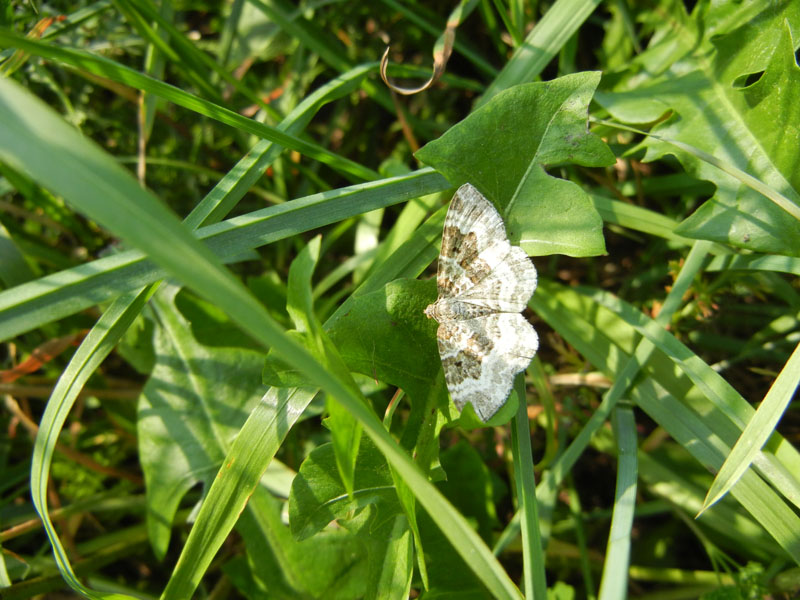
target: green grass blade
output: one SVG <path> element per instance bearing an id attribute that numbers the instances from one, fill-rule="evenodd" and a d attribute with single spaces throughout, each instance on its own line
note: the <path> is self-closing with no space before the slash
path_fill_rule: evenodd
<path id="1" fill-rule="evenodd" d="M 608 372 L 614 372 L 615 379 L 614 383 L 588 421 L 566 450 L 545 473 L 537 489 L 537 497 L 548 497 L 552 495 L 588 446 L 593 435 L 610 416 L 618 401 L 632 385 L 643 365 L 647 362 L 656 347 L 650 340 L 639 340 L 633 353 L 624 364 Z M 709 242 L 697 242 L 663 304 L 658 320 L 665 323 L 678 308 L 685 293 L 702 264 Z M 541 285 L 539 291 L 532 297 L 530 305 L 535 311 L 546 319 L 554 328 L 559 329 L 560 313 L 551 309 L 543 295 L 547 293 L 547 282 Z M 519 529 L 519 520 L 515 519 L 508 525 L 507 529 Z M 503 539 L 507 544 L 513 536 L 504 532 Z M 583 347 L 585 352 L 586 343 L 582 342 Z"/>
<path id="2" fill-rule="evenodd" d="M 31 489 L 32 499 L 53 548 L 56 563 L 64 579 L 72 589 L 90 598 L 107 597 L 83 586 L 74 574 L 67 554 L 59 539 L 49 515 L 47 507 L 47 491 L 48 477 L 55 447 L 66 419 L 84 384 L 111 351 L 143 307 L 152 290 L 145 290 L 139 293 L 122 296 L 106 311 L 96 325 L 85 338 L 56 385 L 41 420 L 32 455 L 31 474 Z"/>
<path id="3" fill-rule="evenodd" d="M 524 381 L 524 377 L 520 375 L 515 380 L 514 389 L 518 399 L 518 411 L 511 424 L 514 472 L 517 488 L 518 505 L 521 516 L 521 525 L 523 548 L 523 573 L 525 594 L 525 598 L 545 598 L 547 593 L 544 568 L 545 560 L 539 528 L 539 524 L 534 469 L 531 449 L 530 432 Z"/>
<path id="4" fill-rule="evenodd" d="M 272 141 L 288 149 L 295 150 L 308 157 L 328 165 L 354 180 L 371 180 L 379 177 L 376 172 L 348 159 L 337 155 L 318 145 L 290 135 L 276 128 L 247 118 L 220 105 L 188 93 L 178 88 L 147 76 L 113 61 L 78 50 L 54 47 L 48 44 L 21 37 L 6 30 L 0 29 L 0 45 L 8 47 L 17 47 L 36 55 L 55 60 L 155 95 L 173 103 L 235 128 Z"/>
<path id="5" fill-rule="evenodd" d="M 720 413 L 726 415 L 729 421 L 724 430 L 724 437 L 732 445 L 753 415 L 753 410 L 743 397 L 714 370 L 665 330 L 625 303 L 602 292 L 590 294 L 599 304 L 613 311 L 643 335 L 681 369 Z M 758 452 L 754 460 L 756 465 L 770 482 L 795 504 L 800 503 L 800 483 L 794 473 L 799 460 L 797 451 L 787 444 L 778 444 L 774 452 Z M 724 425 L 718 421 L 716 426 L 720 428 Z"/>
<path id="6" fill-rule="evenodd" d="M 636 424 L 631 406 L 620 405 L 615 409 L 613 423 L 617 441 L 618 459 L 617 480 L 613 513 L 599 596 L 599 600 L 623 599 L 627 597 L 628 584 L 627 577 L 630 561 L 631 540 L 636 500 L 637 481 L 638 477 Z"/>
<path id="7" fill-rule="evenodd" d="M 369 211 L 449 188 L 450 184 L 440 175 L 429 168 L 408 175 L 321 193 L 257 211 L 197 230 L 196 235 L 207 243 L 213 252 L 223 258 L 238 255 L 246 251 Z M 163 271 L 135 250 L 130 250 L 40 278 L 0 293 L 0 339 L 7 339 L 147 284 L 163 277 Z M 216 202 L 210 202 L 208 209 L 198 213 L 198 220 L 205 214 L 217 214 Z M 21 145 L 0 149 L 12 156 Z M 74 191 L 79 194 L 82 188 L 79 184 Z"/>
<path id="8" fill-rule="evenodd" d="M 264 472 L 288 433 L 305 408 L 317 393 L 317 389 L 283 389 L 273 388 L 263 398 L 249 416 L 233 443 L 220 470 L 214 480 L 202 505 L 170 579 L 163 593 L 162 598 L 192 598 L 204 573 L 235 525 L 250 496 L 258 485 Z"/>
<path id="9" fill-rule="evenodd" d="M 707 468 L 715 470 L 720 468 L 730 448 L 719 436 L 729 437 L 732 429 L 717 418 L 711 405 L 687 377 L 677 376 L 673 362 L 657 349 L 647 365 L 649 376 L 641 377 L 630 393 L 631 399 L 658 423 L 697 460 Z M 562 288 L 558 289 L 543 279 L 532 303 L 536 311 L 551 323 L 589 362 L 609 374 L 620 372 L 636 337 L 636 331 L 606 309 L 591 301 L 583 302 L 575 291 Z M 773 489 L 753 472 L 748 471 L 730 493 L 795 560 L 800 560 L 800 520 Z M 791 457 L 783 458 L 783 454 L 791 454 L 794 450 L 781 443 L 775 450 L 782 463 L 793 464 Z M 571 319 L 563 319 L 563 314 L 571 314 Z M 792 469 L 787 469 L 787 476 L 791 478 Z M 775 460 L 775 455 L 764 459 Z M 699 499 L 696 509 L 701 508 Z"/>
<path id="10" fill-rule="evenodd" d="M 137 185 L 133 178 L 98 148 L 81 137 L 48 108 L 17 85 L 6 80 L 0 82 L 0 113 L 15 136 L 31 142 L 13 152 L 3 147 L 3 157 L 32 175 L 45 186 L 60 193 L 71 203 L 129 243 L 145 252 L 162 268 L 217 305 L 240 327 L 261 344 L 276 351 L 284 360 L 341 402 L 362 425 L 365 431 L 408 485 L 424 508 L 468 565 L 495 596 L 501 598 L 520 598 L 519 592 L 502 567 L 464 517 L 439 493 L 383 427 L 375 415 L 347 384 L 328 371 L 299 344 L 285 333 L 261 305 L 177 219 L 166 207 Z M 31 152 L 39 143 L 50 149 L 68 147 L 70 152 L 57 152 L 58 159 L 43 165 L 39 153 Z"/>
<path id="11" fill-rule="evenodd" d="M 677 227 L 678 222 L 663 214 L 631 204 L 593 194 L 590 198 L 603 219 L 604 222 L 617 225 L 640 232 L 656 236 L 685 245 L 693 245 L 696 240 L 677 235 L 672 231 Z M 714 244 L 710 251 L 716 254 L 730 254 L 731 250 L 720 244 Z"/>
<path id="12" fill-rule="evenodd" d="M 271 20 L 292 37 L 297 39 L 299 43 L 316 53 L 326 62 L 339 71 L 346 71 L 352 66 L 344 51 L 341 44 L 326 31 L 313 22 L 306 19 L 301 10 L 284 0 L 248 0 L 255 6 L 265 13 Z"/>
<path id="13" fill-rule="evenodd" d="M 776 426 L 792 399 L 800 381 L 800 345 L 798 345 L 771 387 L 763 401 L 750 420 L 722 466 L 706 496 L 700 514 L 717 501 L 733 487 L 756 458 L 760 450 L 773 433 Z M 798 501 L 796 496 L 793 500 Z"/>
<path id="14" fill-rule="evenodd" d="M 726 256 L 717 256 L 709 263 L 705 270 L 710 271 L 751 270 L 761 270 L 766 271 L 781 272 L 800 276 L 800 258 L 780 255 L 730 255 Z"/>
<path id="15" fill-rule="evenodd" d="M 522 45 L 517 48 L 513 55 L 480 99 L 477 105 L 482 105 L 501 91 L 521 83 L 533 81 L 559 52 L 562 47 L 592 13 L 599 4 L 600 0 L 558 0 L 530 32 Z"/>
<path id="16" fill-rule="evenodd" d="M 218 102 L 222 102 L 222 96 L 211 82 L 210 72 L 198 57 L 200 53 L 171 27 L 155 10 L 151 9 L 148 20 L 127 0 L 113 0 L 119 11 L 144 40 L 152 44 L 170 61 L 206 96 Z M 155 22 L 160 25 L 162 29 L 171 35 L 171 44 L 167 43 L 154 29 L 150 23 Z"/>
<path id="17" fill-rule="evenodd" d="M 282 147 L 268 140 L 262 140 L 255 145 L 237 164 L 207 195 L 188 217 L 186 223 L 192 228 L 219 221 L 244 195 L 262 176 L 267 167 L 272 164 L 282 151 Z M 321 107 L 356 90 L 362 81 L 372 70 L 372 66 L 364 65 L 350 70 L 321 86 L 305 98 L 283 120 L 276 128 L 294 136 L 305 128 Z"/>
<path id="18" fill-rule="evenodd" d="M 640 340 L 632 358 L 618 374 L 612 387 L 606 394 L 601 405 L 567 451 L 558 459 L 559 468 L 554 467 L 549 471 L 555 479 L 552 484 L 557 485 L 563 477 L 564 471 L 570 469 L 588 443 L 595 430 L 611 413 L 616 404 L 634 380 L 639 370 L 647 361 L 655 346 L 650 340 Z M 694 277 L 701 267 L 708 243 L 698 241 L 690 254 L 664 303 L 657 319 L 659 323 L 666 323 L 677 310 Z"/>
<path id="19" fill-rule="evenodd" d="M 275 117 L 278 112 L 263 100 L 260 95 L 252 90 L 239 79 L 235 77 L 185 37 L 149 3 L 126 0 L 115 0 L 117 6 L 137 24 L 137 28 L 143 38 L 151 42 L 163 52 L 180 68 L 188 68 L 195 84 L 199 78 L 203 83 L 200 89 L 208 87 L 213 73 L 240 94 Z M 167 44 L 149 24 L 151 22 L 157 24 L 159 28 L 167 34 L 171 43 Z M 218 102 L 223 100 L 217 89 L 211 87 L 213 98 Z"/>
<path id="20" fill-rule="evenodd" d="M 285 0 L 248 0 L 262 11 L 287 34 L 298 41 L 302 45 L 318 55 L 320 59 L 340 72 L 348 71 L 352 64 L 340 42 L 331 36 L 330 33 L 311 20 L 307 19 L 295 5 Z M 370 80 L 365 80 L 363 88 L 371 97 L 388 111 L 393 114 L 396 109 L 388 91 L 383 84 Z M 427 121 L 419 120 L 410 114 L 407 118 L 418 128 L 430 135 L 434 135 Z"/>
<path id="21" fill-rule="evenodd" d="M 624 125 L 602 120 L 595 120 L 594 122 L 630 131 L 653 138 L 678 148 L 700 160 L 713 166 L 738 180 L 745 185 L 767 198 L 796 219 L 800 220 L 800 195 L 783 176 L 778 176 L 783 189 L 790 193 L 791 198 L 784 195 L 773 187 L 766 184 L 731 163 L 721 160 L 715 156 L 696 147 L 686 143 Z"/>

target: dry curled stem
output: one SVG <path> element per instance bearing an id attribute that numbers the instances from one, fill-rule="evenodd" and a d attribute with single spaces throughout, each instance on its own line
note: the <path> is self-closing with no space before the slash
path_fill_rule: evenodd
<path id="1" fill-rule="evenodd" d="M 446 28 L 435 44 L 433 52 L 433 57 L 434 61 L 432 74 L 428 81 L 419 87 L 411 88 L 399 87 L 388 80 L 387 73 L 389 48 L 388 45 L 382 57 L 380 65 L 380 73 L 383 80 L 390 89 L 395 92 L 404 95 L 411 95 L 426 90 L 438 80 L 444 72 L 447 63 L 451 55 L 453 46 L 455 39 L 455 30 L 461 20 L 449 20 Z"/>

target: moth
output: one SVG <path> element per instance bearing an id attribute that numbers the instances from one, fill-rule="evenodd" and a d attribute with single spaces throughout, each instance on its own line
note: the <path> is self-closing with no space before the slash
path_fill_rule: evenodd
<path id="1" fill-rule="evenodd" d="M 521 314 L 537 286 L 537 271 L 525 252 L 509 242 L 501 216 L 489 200 L 469 183 L 461 186 L 455 193 L 445 219 L 437 277 L 438 299 L 423 312 L 438 322 L 437 341 L 448 389 L 455 404 L 461 411 L 468 402 L 482 421 L 487 421 L 502 407 L 509 395 L 515 375 L 527 367 L 538 349 L 538 337 L 533 327 Z"/>

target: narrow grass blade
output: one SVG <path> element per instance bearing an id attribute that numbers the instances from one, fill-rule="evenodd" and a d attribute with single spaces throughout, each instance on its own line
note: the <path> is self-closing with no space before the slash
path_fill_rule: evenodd
<path id="1" fill-rule="evenodd" d="M 798 345 L 771 387 L 760 406 L 750 420 L 722 466 L 706 496 L 699 516 L 732 488 L 750 466 L 763 446 L 773 433 L 776 426 L 792 399 L 800 381 L 800 345 Z"/>
<path id="2" fill-rule="evenodd" d="M 537 497 L 547 497 L 552 495 L 585 450 L 594 434 L 610 416 L 618 401 L 632 385 L 642 367 L 649 359 L 656 347 L 650 340 L 638 340 L 632 355 L 615 371 L 615 382 L 604 396 L 602 401 L 580 432 L 565 451 L 544 474 L 541 482 L 537 487 Z M 702 264 L 709 242 L 697 242 L 685 263 L 676 281 L 665 300 L 658 318 L 661 323 L 667 322 L 678 308 L 685 293 Z M 558 311 L 554 312 L 542 298 L 547 292 L 547 283 L 540 285 L 539 292 L 532 297 L 530 306 L 558 330 L 562 319 Z M 520 521 L 515 518 L 506 529 L 517 529 Z M 507 543 L 512 539 L 510 533 L 504 532 L 502 538 Z"/>
<path id="3" fill-rule="evenodd" d="M 303 411 L 316 394 L 318 390 L 305 388 L 287 389 L 272 388 L 251 413 L 234 441 L 222 467 L 215 478 L 202 505 L 170 579 L 162 595 L 164 599 L 193 597 L 203 575 L 219 549 L 232 530 L 259 482 L 264 472 L 288 433 Z"/>
<path id="4" fill-rule="evenodd" d="M 212 251 L 221 258 L 236 256 L 248 250 L 369 211 L 449 188 L 450 184 L 440 175 L 429 168 L 408 175 L 312 195 L 241 216 L 197 230 L 195 235 L 206 242 Z M 7 339 L 147 284 L 163 277 L 163 271 L 134 249 L 43 277 L 0 293 L 0 339 Z M 215 214 L 221 209 L 212 201 L 207 211 L 202 206 L 198 221 L 205 214 Z M 81 193 L 82 186 L 79 181 L 69 181 L 70 185 L 78 184 L 74 192 Z M 14 155 L 17 146 L 0 149 Z M 194 223 L 196 219 L 191 215 L 187 222 Z"/>
<path id="5" fill-rule="evenodd" d="M 753 410 L 740 394 L 712 368 L 660 326 L 626 303 L 603 292 L 596 291 L 590 294 L 598 303 L 614 312 L 643 335 L 674 363 L 676 367 L 685 373 L 712 406 L 729 419 L 728 423 L 717 420 L 716 425 L 719 435 L 732 446 L 753 415 Z M 769 482 L 796 505 L 800 502 L 800 482 L 795 474 L 800 466 L 800 455 L 790 444 L 780 443 L 777 439 L 772 452 L 758 452 L 754 459 L 756 465 Z"/>
<path id="6" fill-rule="evenodd" d="M 186 219 L 186 224 L 193 228 L 217 222 L 226 215 L 263 175 L 268 166 L 272 164 L 284 149 L 270 140 L 262 140 L 255 145 L 214 187 Z M 356 90 L 363 79 L 373 70 L 367 65 L 353 68 L 316 89 L 299 103 L 278 125 L 277 129 L 295 136 L 304 129 L 321 107 Z"/>
<path id="7" fill-rule="evenodd" d="M 58 437 L 75 400 L 85 383 L 115 346 L 141 309 L 152 291 L 148 289 L 141 292 L 120 297 L 105 313 L 83 341 L 56 385 L 41 420 L 33 451 L 31 470 L 31 489 L 32 499 L 53 548 L 56 563 L 64 579 L 71 588 L 89 598 L 106 597 L 83 586 L 74 574 L 67 554 L 59 539 L 47 510 L 47 488 L 49 471 Z"/>
<path id="8" fill-rule="evenodd" d="M 132 177 L 98 148 L 83 138 L 38 100 L 14 83 L 0 80 L 0 114 L 6 117 L 4 121 L 16 135 L 31 142 L 14 153 L 3 147 L 3 156 L 27 172 L 33 171 L 38 180 L 130 244 L 141 249 L 169 274 L 177 278 L 222 309 L 240 327 L 263 346 L 274 350 L 290 365 L 341 402 L 362 425 L 365 431 L 414 493 L 419 501 L 453 546 L 493 595 L 499 598 L 521 598 L 520 593 L 503 568 L 463 516 L 443 497 L 388 433 L 363 399 L 348 384 L 326 369 L 280 327 L 252 294 L 222 266 L 209 249 L 200 244 L 166 207 L 139 186 Z M 70 152 L 57 152 L 58 159 L 42 165 L 39 153 L 30 153 L 38 143 L 48 148 L 69 148 Z M 75 180 L 85 183 L 76 187 Z"/>
<path id="9" fill-rule="evenodd" d="M 782 272 L 795 275 L 800 276 L 800 258 L 780 255 L 733 255 L 717 256 L 709 263 L 705 269 L 707 271 L 750 270 L 758 271 L 759 270 L 777 272 Z"/>
<path id="10" fill-rule="evenodd" d="M 512 452 L 519 510 L 521 514 L 521 525 L 523 549 L 523 573 L 525 594 L 525 598 L 545 598 L 547 593 L 544 568 L 545 560 L 539 528 L 534 469 L 530 441 L 530 428 L 525 397 L 524 375 L 519 375 L 515 380 L 514 389 L 518 399 L 517 415 L 512 419 L 511 427 L 512 439 Z"/>
<path id="11" fill-rule="evenodd" d="M 720 436 L 729 437 L 732 429 L 715 416 L 719 414 L 687 376 L 676 370 L 673 362 L 657 348 L 646 365 L 647 375 L 639 378 L 629 392 L 630 398 L 660 425 L 702 465 L 715 471 L 720 468 L 735 438 L 727 446 Z M 584 297 L 586 302 L 575 291 L 541 280 L 531 306 L 594 366 L 609 374 L 620 372 L 635 346 L 636 330 L 605 308 Z M 754 472 L 748 471 L 731 491 L 732 495 L 793 559 L 800 562 L 800 520 L 779 494 Z M 793 450 L 788 443 L 777 444 L 772 457 L 766 456 L 765 460 L 794 465 Z M 797 468 L 784 467 L 788 486 L 796 478 Z M 564 319 L 563 314 L 569 314 L 571 319 Z M 698 497 L 697 511 L 701 503 Z"/>
<path id="12" fill-rule="evenodd" d="M 162 30 L 172 34 L 177 33 L 172 26 L 168 23 L 152 8 L 149 12 L 151 13 L 147 19 L 127 0 L 114 0 L 115 5 L 119 12 L 124 15 L 131 27 L 139 33 L 143 40 L 155 45 L 176 68 L 184 73 L 185 77 L 207 97 L 211 98 L 218 102 L 222 101 L 222 96 L 211 82 L 211 72 L 202 62 L 199 57 L 199 52 L 180 35 L 171 35 L 171 45 L 164 41 L 151 25 L 155 21 L 161 25 Z"/>
<path id="13" fill-rule="evenodd" d="M 0 45 L 21 48 L 33 54 L 71 65 L 75 67 L 155 95 L 188 109 L 238 129 L 272 141 L 330 166 L 355 180 L 370 180 L 378 178 L 378 173 L 346 158 L 339 156 L 320 146 L 288 134 L 276 128 L 245 117 L 220 105 L 188 93 L 176 87 L 149 77 L 141 73 L 110 60 L 82 51 L 52 46 L 48 44 L 23 38 L 0 28 Z"/>
<path id="14" fill-rule="evenodd" d="M 521 83 L 533 81 L 542 71 L 566 42 L 584 22 L 600 3 L 600 0 L 557 0 L 529 34 L 522 45 L 518 47 L 512 56 L 478 102 L 478 106 L 485 103 L 500 91 Z"/>
<path id="15" fill-rule="evenodd" d="M 212 72 L 254 103 L 265 108 L 265 104 L 260 97 L 232 75 L 178 31 L 157 9 L 155 5 L 127 0 L 114 0 L 115 5 L 126 17 L 143 39 L 156 47 L 179 69 L 185 70 L 200 89 L 208 90 L 211 97 L 218 101 L 222 101 L 222 95 L 212 83 Z M 155 27 L 165 34 L 160 36 Z"/>
<path id="16" fill-rule="evenodd" d="M 659 237 L 686 245 L 692 245 L 697 241 L 672 233 L 679 223 L 666 215 L 645 208 L 615 200 L 594 194 L 590 196 L 591 200 L 603 219 L 604 223 L 615 224 L 636 231 Z M 715 254 L 731 254 L 730 250 L 721 244 L 714 244 L 709 251 Z"/>
<path id="17" fill-rule="evenodd" d="M 632 407 L 625 405 L 620 405 L 615 409 L 613 423 L 617 443 L 618 455 L 617 479 L 614 506 L 599 596 L 599 600 L 623 599 L 627 597 L 632 529 L 635 510 L 638 473 L 637 456 L 637 440 L 635 422 Z"/>

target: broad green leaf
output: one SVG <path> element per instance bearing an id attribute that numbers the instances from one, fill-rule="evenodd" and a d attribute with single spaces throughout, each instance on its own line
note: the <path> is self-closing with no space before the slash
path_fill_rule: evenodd
<path id="1" fill-rule="evenodd" d="M 290 523 L 298 538 L 302 540 L 326 526 L 333 520 L 355 532 L 360 532 L 370 543 L 369 587 L 374 590 L 399 576 L 409 582 L 413 568 L 410 540 L 410 533 L 419 541 L 419 533 L 414 529 L 409 530 L 409 517 L 413 522 L 413 528 L 417 527 L 415 501 L 403 479 L 392 472 L 368 437 L 355 446 L 358 452 L 349 486 L 343 477 L 339 451 L 334 444 L 326 444 L 314 450 L 304 462 L 293 484 L 289 505 Z M 394 566 L 388 556 L 399 551 L 403 563 Z M 424 560 L 421 543 L 417 540 L 418 560 Z M 426 576 L 424 561 L 420 566 L 424 580 Z M 404 495 L 401 504 L 398 494 Z"/>
<path id="2" fill-rule="evenodd" d="M 605 253 L 602 218 L 594 209 L 594 205 L 589 195 L 573 182 L 549 176 L 542 168 L 534 167 L 520 185 L 519 196 L 506 221 L 509 237 L 530 255 L 537 256 L 560 254 L 571 256 L 591 256 Z"/>
<path id="3" fill-rule="evenodd" d="M 354 299 L 348 312 L 339 315 L 329 322 L 329 334 L 350 369 L 402 388 L 413 398 L 424 397 L 440 366 L 435 338 L 436 323 L 424 317 L 423 311 L 426 306 L 435 300 L 435 283 L 431 280 L 396 280 L 377 291 Z"/>
<path id="4" fill-rule="evenodd" d="M 756 178 L 796 204 L 800 204 L 800 172 L 796 169 L 798 150 L 796 131 L 800 125 L 800 108 L 795 100 L 800 92 L 800 70 L 796 65 L 791 29 L 800 30 L 800 5 L 792 1 L 772 6 L 760 5 L 760 13 L 733 30 L 716 30 L 716 37 L 704 39 L 695 50 L 683 55 L 662 74 L 628 89 L 626 80 L 613 90 L 598 92 L 596 99 L 616 118 L 627 123 L 643 123 L 657 119 L 669 111 L 674 114 L 651 130 L 658 136 L 694 147 Z M 648 138 L 644 143 L 647 148 L 646 161 L 656 160 L 667 154 L 675 154 L 690 173 L 713 182 L 717 186 L 716 194 L 676 229 L 678 235 L 722 242 L 756 251 L 800 256 L 800 222 L 741 181 L 691 154 L 658 139 Z M 752 74 L 761 74 L 753 84 L 747 81 Z"/>
<path id="5" fill-rule="evenodd" d="M 153 298 L 159 325 L 156 331 L 156 364 L 139 400 L 137 425 L 140 456 L 148 492 L 148 530 L 157 555 L 162 556 L 166 551 L 174 515 L 184 494 L 199 481 L 209 487 L 233 440 L 264 389 L 259 380 L 263 356 L 259 351 L 229 348 L 208 348 L 201 345 L 192 337 L 189 325 L 174 307 L 173 300 L 178 288 L 170 287 L 163 290 Z"/>
<path id="6" fill-rule="evenodd" d="M 289 503 L 289 521 L 292 532 L 298 540 L 303 540 L 322 530 L 335 520 L 346 520 L 355 516 L 355 512 L 368 505 L 375 504 L 379 510 L 370 516 L 376 520 L 375 527 L 401 512 L 390 471 L 385 459 L 368 439 L 364 439 L 360 445 L 355 471 L 353 494 L 349 497 L 340 477 L 332 444 L 325 444 L 313 450 L 302 464 L 293 482 Z"/>
<path id="7" fill-rule="evenodd" d="M 495 203 L 506 217 L 509 238 L 531 254 L 548 254 L 561 253 L 573 256 L 590 256 L 604 253 L 602 222 L 589 197 L 575 184 L 553 178 L 544 172 L 543 166 L 572 163 L 588 166 L 607 166 L 616 160 L 606 145 L 586 129 L 588 105 L 599 80 L 599 73 L 579 73 L 544 83 L 523 84 L 504 91 L 416 153 L 418 159 L 436 168 L 454 185 L 470 182 Z"/>
<path id="8" fill-rule="evenodd" d="M 507 490 L 497 488 L 498 481 L 494 478 L 476 450 L 466 440 L 461 440 L 456 444 L 441 453 L 441 463 L 447 475 L 447 479 L 437 483 L 437 487 L 448 497 L 461 512 L 476 522 L 478 532 L 487 541 L 491 540 L 492 533 L 498 524 L 495 503 L 501 499 Z"/>
<path id="9" fill-rule="evenodd" d="M 326 324 L 327 332 L 349 369 L 401 388 L 414 399 L 426 397 L 432 381 L 441 367 L 435 339 L 436 323 L 424 317 L 423 309 L 435 299 L 435 281 L 395 280 L 381 289 L 352 299 L 347 311 L 334 316 Z M 300 383 L 293 377 L 294 373 L 271 354 L 265 374 L 269 383 Z"/>
<path id="10" fill-rule="evenodd" d="M 413 573 L 413 538 L 407 522 L 404 516 L 399 515 L 395 517 L 382 563 L 382 567 L 377 570 L 379 574 L 378 579 L 370 590 L 371 593 L 369 597 L 382 598 L 389 600 L 406 600 L 409 596 Z"/>
<path id="11" fill-rule="evenodd" d="M 200 345 L 212 347 L 239 347 L 257 349 L 257 345 L 252 339 L 239 329 L 235 325 L 218 307 L 184 288 L 175 296 L 175 306 L 190 325 L 192 335 Z M 285 290 L 284 298 L 280 305 L 280 311 L 283 315 L 277 315 L 278 311 L 271 311 L 273 316 L 281 316 L 285 321 Z"/>
<path id="12" fill-rule="evenodd" d="M 365 597 L 372 554 L 380 543 L 343 529 L 323 531 L 308 540 L 296 541 L 282 518 L 283 503 L 259 486 L 237 524 L 237 529 L 241 534 L 247 547 L 247 557 L 252 576 L 257 582 L 262 592 L 272 597 L 289 599 L 293 598 L 354 600 Z"/>
<path id="13" fill-rule="evenodd" d="M 360 425 L 347 410 L 332 398 L 328 398 L 326 405 L 328 416 L 325 420 L 326 426 L 330 429 L 332 442 L 335 452 L 338 469 L 348 495 L 353 494 L 354 482 L 354 473 L 358 450 L 360 446 L 362 429 Z"/>

